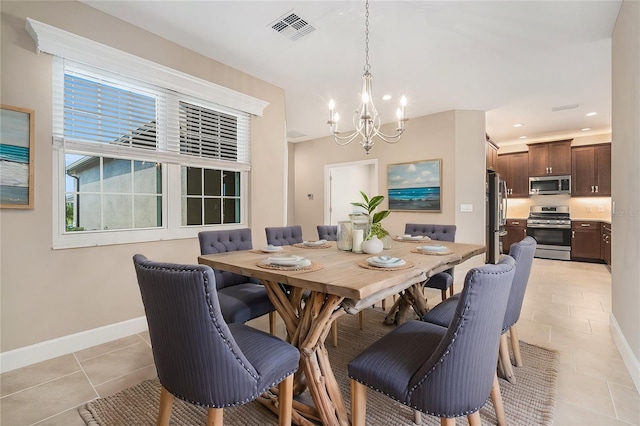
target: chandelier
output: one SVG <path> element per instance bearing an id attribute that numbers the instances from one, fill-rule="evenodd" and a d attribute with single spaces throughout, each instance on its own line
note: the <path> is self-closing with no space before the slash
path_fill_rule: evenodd
<path id="1" fill-rule="evenodd" d="M 381 120 L 373 102 L 371 87 L 372 76 L 370 72 L 369 55 L 369 1 L 366 0 L 365 25 L 365 58 L 364 73 L 362 77 L 363 85 L 361 100 L 361 104 L 358 109 L 354 111 L 353 117 L 354 133 L 342 136 L 338 130 L 339 113 L 334 112 L 335 104 L 332 98 L 329 104 L 330 114 L 327 122 L 334 137 L 335 141 L 338 145 L 346 145 L 360 136 L 363 138 L 360 142 L 367 155 L 374 144 L 373 138 L 377 137 L 385 142 L 393 144 L 399 141 L 405 129 L 405 124 L 408 119 L 406 116 L 405 109 L 407 101 L 405 96 L 402 96 L 399 107 L 396 112 L 397 120 L 397 124 L 394 135 L 390 135 L 380 132 Z"/>

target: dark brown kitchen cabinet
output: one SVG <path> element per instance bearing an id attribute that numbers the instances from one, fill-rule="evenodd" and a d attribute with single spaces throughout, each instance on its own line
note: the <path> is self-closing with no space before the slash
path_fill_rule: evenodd
<path id="1" fill-rule="evenodd" d="M 498 153 L 498 146 L 493 143 L 489 138 L 486 143 L 486 169 L 488 170 L 497 171 Z"/>
<path id="2" fill-rule="evenodd" d="M 572 159 L 572 196 L 611 196 L 611 144 L 600 144 L 598 145 L 593 145 L 574 147 L 571 149 Z"/>
<path id="3" fill-rule="evenodd" d="M 559 141 L 549 142 L 528 145 L 529 149 L 528 158 L 529 176 L 571 175 L 571 143 L 572 139 Z"/>
<path id="4" fill-rule="evenodd" d="M 601 227 L 602 229 L 601 252 L 601 257 L 608 267 L 612 266 L 611 265 L 611 225 L 607 223 L 602 223 Z"/>
<path id="5" fill-rule="evenodd" d="M 520 241 L 526 236 L 526 219 L 507 219 L 504 228 L 507 233 L 501 237 L 502 249 L 502 253 L 508 254 L 510 249 L 511 245 Z"/>
<path id="6" fill-rule="evenodd" d="M 602 240 L 601 222 L 597 221 L 572 221 L 572 233 L 571 258 L 577 260 L 601 260 L 601 238 Z"/>
<path id="7" fill-rule="evenodd" d="M 507 197 L 529 197 L 528 184 L 528 152 L 521 152 L 519 153 L 515 153 L 503 154 L 498 156 L 498 172 L 506 182 L 507 188 Z"/>

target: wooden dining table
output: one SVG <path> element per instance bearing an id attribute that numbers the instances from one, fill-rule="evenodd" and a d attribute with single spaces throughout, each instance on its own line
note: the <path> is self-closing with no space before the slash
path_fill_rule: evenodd
<path id="1" fill-rule="evenodd" d="M 422 283 L 434 274 L 445 270 L 485 251 L 485 246 L 476 244 L 436 242 L 446 247 L 446 253 L 425 254 L 418 252 L 416 243 L 396 241 L 391 249 L 385 250 L 379 255 L 401 258 L 406 263 L 400 267 L 380 268 L 369 265 L 366 260 L 373 255 L 339 251 L 334 242 L 312 246 L 301 244 L 283 247 L 283 252 L 267 253 L 257 250 L 250 250 L 229 252 L 199 256 L 198 261 L 215 269 L 224 270 L 259 279 L 264 285 L 274 306 L 284 322 L 288 341 L 300 350 L 300 367 L 294 378 L 294 394 L 298 395 L 308 389 L 313 401 L 313 406 L 294 400 L 292 421 L 299 425 L 310 426 L 319 421 L 324 425 L 349 425 L 350 421 L 343 397 L 331 367 L 325 343 L 333 322 L 342 315 L 356 313 L 395 293 L 406 300 L 404 311 L 411 307 L 419 314 L 427 311 L 426 300 L 422 294 Z M 310 260 L 311 264 L 299 270 L 276 266 L 265 262 L 268 256 L 297 255 Z M 258 400 L 278 414 L 277 387 L 269 393 L 262 396 Z M 401 322 L 403 316 L 396 312 L 396 316 Z"/>

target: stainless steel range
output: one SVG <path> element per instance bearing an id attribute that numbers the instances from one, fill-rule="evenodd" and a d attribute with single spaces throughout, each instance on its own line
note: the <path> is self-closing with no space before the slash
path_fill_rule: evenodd
<path id="1" fill-rule="evenodd" d="M 571 224 L 569 206 L 531 206 L 529 216 L 527 220 L 527 235 L 533 237 L 537 242 L 537 246 L 535 257 L 551 259 L 567 260 L 571 260 Z"/>

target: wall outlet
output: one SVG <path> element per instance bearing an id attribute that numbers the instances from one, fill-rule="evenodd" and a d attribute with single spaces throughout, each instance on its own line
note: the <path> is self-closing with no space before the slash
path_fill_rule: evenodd
<path id="1" fill-rule="evenodd" d="M 587 206 L 586 209 L 587 213 L 591 213 L 592 212 L 592 208 L 591 206 Z"/>
<path id="2" fill-rule="evenodd" d="M 604 212 L 604 206 L 598 206 L 598 212 Z"/>
<path id="3" fill-rule="evenodd" d="M 473 205 L 471 204 L 461 204 L 460 207 L 460 211 L 463 212 L 472 212 L 473 210 Z"/>

